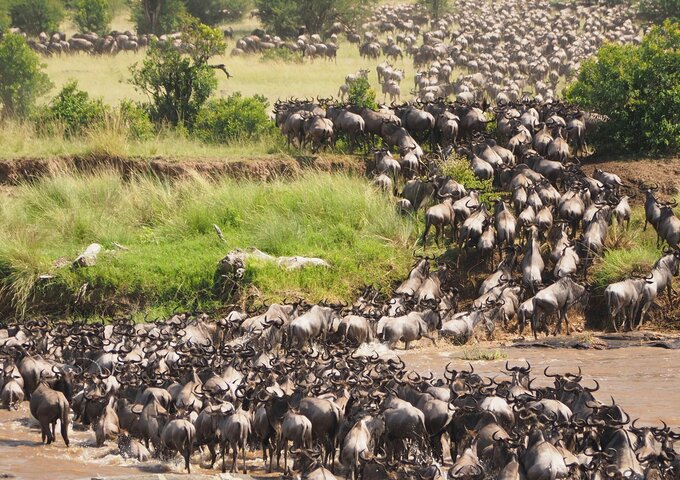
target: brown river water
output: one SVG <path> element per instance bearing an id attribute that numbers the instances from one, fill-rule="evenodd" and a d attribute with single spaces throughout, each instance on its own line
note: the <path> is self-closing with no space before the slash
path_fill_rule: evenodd
<path id="1" fill-rule="evenodd" d="M 661 418 L 673 427 L 680 427 L 680 350 L 634 346 L 626 348 L 607 350 L 548 349 L 542 348 L 498 348 L 507 357 L 502 360 L 471 362 L 478 373 L 490 376 L 499 375 L 507 359 L 512 365 L 527 359 L 537 375 L 548 365 L 552 372 L 576 371 L 580 365 L 584 375 L 584 382 L 590 384 L 590 379 L 597 379 L 602 387 L 596 395 L 599 400 L 606 401 L 611 395 L 634 418 L 640 418 L 640 424 L 658 424 Z M 77 429 L 71 433 L 72 446 L 66 449 L 59 435 L 55 446 L 40 446 L 40 433 L 28 410 L 28 406 L 25 402 L 17 412 L 0 411 L 0 479 L 4 474 L 24 479 L 88 479 L 99 476 L 127 477 L 152 473 L 178 474 L 183 472 L 179 457 L 169 462 L 152 461 L 144 464 L 122 459 L 116 453 L 116 446 L 111 444 L 99 449 L 94 448 L 94 434 Z M 472 348 L 440 345 L 436 347 L 425 346 L 404 352 L 398 351 L 408 367 L 424 374 L 431 371 L 440 376 L 446 363 L 452 362 L 455 369 L 469 368 L 463 358 Z M 197 455 L 191 473 L 216 475 L 220 470 L 206 470 L 199 467 Z M 260 453 L 252 452 L 249 462 L 254 468 L 261 467 Z M 549 379 L 543 379 L 541 373 L 537 384 L 547 384 Z M 496 348 L 481 346 L 483 351 Z"/>

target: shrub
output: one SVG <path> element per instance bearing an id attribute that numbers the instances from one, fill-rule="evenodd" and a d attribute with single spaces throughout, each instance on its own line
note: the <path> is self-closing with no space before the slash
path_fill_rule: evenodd
<path id="1" fill-rule="evenodd" d="M 50 33 L 58 30 L 60 22 L 64 19 L 64 12 L 62 3 L 58 0 L 14 0 L 11 4 L 10 9 L 10 13 L 13 25 L 30 35 L 37 35 L 42 32 Z"/>
<path id="2" fill-rule="evenodd" d="M 25 117 L 33 108 L 38 97 L 49 91 L 52 85 L 47 75 L 42 71 L 43 67 L 36 53 L 32 51 L 21 36 L 12 34 L 6 34 L 0 43 L 0 102 L 2 106 L 2 117 Z"/>
<path id="3" fill-rule="evenodd" d="M 444 161 L 440 163 L 440 169 L 443 175 L 448 176 L 464 186 L 467 190 L 474 189 L 483 192 L 492 192 L 492 180 L 481 180 L 476 177 L 472 169 L 468 160 L 463 157 L 454 154 Z"/>
<path id="4" fill-rule="evenodd" d="M 95 32 L 101 35 L 107 33 L 112 17 L 112 11 L 108 0 L 79 0 L 75 5 L 74 21 L 81 31 L 90 32 Z"/>
<path id="5" fill-rule="evenodd" d="M 264 50 L 259 61 L 264 62 L 268 62 L 273 61 L 273 62 L 296 63 L 303 63 L 303 58 L 301 52 L 294 52 L 286 48 L 276 48 L 272 49 Z"/>
<path id="6" fill-rule="evenodd" d="M 180 31 L 187 22 L 189 17 L 183 0 L 132 0 L 132 18 L 135 23 L 139 33 L 152 33 L 158 35 L 166 33 L 172 33 Z"/>
<path id="7" fill-rule="evenodd" d="M 672 19 L 676 21 L 680 21 L 680 0 L 640 0 L 638 6 L 639 16 L 646 20 L 648 20 L 656 23 L 660 23 L 667 19 Z"/>
<path id="8" fill-rule="evenodd" d="M 600 149 L 617 152 L 654 153 L 677 152 L 680 147 L 680 24 L 667 19 L 662 26 L 653 27 L 639 46 L 606 44 L 600 48 L 596 58 L 584 61 L 579 72 L 578 79 L 566 91 L 566 99 L 584 108 L 608 116 L 609 120 L 599 130 L 593 141 Z"/>
<path id="9" fill-rule="evenodd" d="M 252 0 L 186 0 L 186 7 L 188 12 L 205 24 L 212 25 L 217 25 L 225 21 L 235 21 L 241 19 L 245 13 L 253 4 Z"/>
<path id="10" fill-rule="evenodd" d="M 199 138 L 206 142 L 219 143 L 228 143 L 232 141 L 260 137 L 258 136 L 272 132 L 273 126 L 267 114 L 268 104 L 267 100 L 262 96 L 244 97 L 238 92 L 225 99 L 220 99 L 209 101 L 201 108 L 194 126 L 194 131 Z"/>
<path id="11" fill-rule="evenodd" d="M 105 118 L 107 110 L 101 99 L 90 99 L 89 93 L 78 89 L 77 81 L 70 81 L 62 89 L 38 117 L 38 122 L 43 123 L 54 129 L 57 125 L 62 127 L 66 136 L 75 136 L 83 134 L 86 130 L 101 125 Z"/>
<path id="12" fill-rule="evenodd" d="M 118 112 L 124 125 L 126 133 L 129 138 L 142 140 L 150 138 L 154 134 L 155 128 L 147 111 L 140 105 L 130 100 L 123 100 L 118 107 Z"/>
<path id="13" fill-rule="evenodd" d="M 371 87 L 367 79 L 360 77 L 349 85 L 348 95 L 348 99 L 350 103 L 361 108 L 365 107 L 371 109 L 376 110 L 378 107 L 376 99 L 376 92 Z"/>
<path id="14" fill-rule="evenodd" d="M 226 47 L 220 31 L 196 23 L 183 34 L 183 41 L 195 47 L 187 54 L 180 52 L 171 45 L 155 43 L 151 45 L 141 66 L 134 64 L 131 68 L 132 78 L 130 82 L 140 91 L 148 95 L 150 102 L 148 107 L 152 119 L 157 122 L 166 122 L 176 126 L 182 124 L 191 128 L 201 107 L 216 88 L 217 81 L 214 69 L 206 63 L 212 56 L 223 53 Z"/>

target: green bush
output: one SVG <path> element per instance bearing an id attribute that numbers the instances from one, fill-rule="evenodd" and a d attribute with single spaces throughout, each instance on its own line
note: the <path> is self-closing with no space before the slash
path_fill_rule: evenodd
<path id="1" fill-rule="evenodd" d="M 204 141 L 212 143 L 226 143 L 246 139 L 256 138 L 264 134 L 271 133 L 274 127 L 267 113 L 268 103 L 264 96 L 244 97 L 238 92 L 225 99 L 219 99 L 208 101 L 200 110 L 194 126 L 194 133 Z"/>
<path id="2" fill-rule="evenodd" d="M 189 16 L 185 4 L 183 0 L 131 0 L 132 12 L 132 18 L 136 25 L 137 30 L 140 34 L 147 33 L 152 33 L 158 35 L 181 31 L 183 26 L 188 22 Z"/>
<path id="3" fill-rule="evenodd" d="M 379 107 L 376 100 L 376 92 L 371 87 L 367 79 L 360 77 L 349 85 L 348 95 L 348 99 L 351 104 L 363 108 L 367 108 L 375 110 Z"/>
<path id="4" fill-rule="evenodd" d="M 481 180 L 476 177 L 472 169 L 468 160 L 461 156 L 453 154 L 447 158 L 447 160 L 440 163 L 439 167 L 443 175 L 448 176 L 464 186 L 467 190 L 472 189 L 484 192 L 488 192 L 492 191 L 492 180 Z"/>
<path id="5" fill-rule="evenodd" d="M 34 107 L 37 98 L 49 91 L 52 85 L 47 75 L 42 71 L 43 67 L 36 53 L 30 49 L 23 37 L 8 33 L 0 42 L 0 103 L 2 107 L 2 117 L 24 117 L 29 114 Z"/>
<path id="6" fill-rule="evenodd" d="M 58 30 L 60 23 L 64 17 L 64 9 L 61 1 L 57 0 L 13 0 L 10 5 L 10 14 L 12 21 L 12 25 L 19 28 L 24 32 L 30 35 L 37 35 L 42 32 L 50 33 Z"/>
<path id="7" fill-rule="evenodd" d="M 247 10 L 251 8 L 253 4 L 252 0 L 186 0 L 186 7 L 188 12 L 205 24 L 212 25 L 217 25 L 226 21 L 235 21 L 241 19 Z"/>
<path id="8" fill-rule="evenodd" d="M 123 100 L 118 107 L 118 112 L 124 124 L 128 138 L 143 140 L 154 136 L 155 128 L 147 111 L 140 105 L 130 100 Z"/>
<path id="9" fill-rule="evenodd" d="M 81 31 L 88 32 L 95 32 L 102 35 L 107 33 L 112 19 L 112 11 L 108 0 L 79 0 L 75 5 L 74 21 Z"/>
<path id="10" fill-rule="evenodd" d="M 259 61 L 264 62 L 273 62 L 296 63 L 303 63 L 303 58 L 301 52 L 294 52 L 286 48 L 276 48 L 272 49 L 264 50 Z"/>
<path id="11" fill-rule="evenodd" d="M 107 114 L 107 108 L 100 99 L 91 99 L 87 92 L 78 89 L 77 81 L 71 81 L 65 85 L 38 117 L 37 122 L 48 126 L 48 130 L 55 130 L 59 127 L 63 128 L 65 136 L 75 136 L 83 134 L 87 130 L 102 124 Z"/>
<path id="12" fill-rule="evenodd" d="M 639 46 L 606 44 L 600 48 L 596 58 L 584 61 L 579 72 L 578 79 L 566 91 L 566 99 L 582 108 L 609 116 L 609 121 L 602 125 L 593 141 L 601 151 L 645 153 L 671 153 L 680 150 L 680 24 L 666 20 L 662 26 L 653 27 Z"/>

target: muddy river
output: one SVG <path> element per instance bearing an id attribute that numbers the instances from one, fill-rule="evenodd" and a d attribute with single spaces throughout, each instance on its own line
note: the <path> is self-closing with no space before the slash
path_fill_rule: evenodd
<path id="1" fill-rule="evenodd" d="M 680 351 L 653 347 L 632 347 L 608 350 L 595 350 L 485 347 L 481 350 L 499 351 L 505 357 L 501 360 L 472 362 L 476 372 L 490 376 L 499 375 L 507 359 L 512 364 L 528 359 L 537 375 L 548 365 L 553 372 L 576 371 L 579 365 L 583 369 L 585 383 L 594 378 L 600 382 L 601 390 L 595 395 L 604 402 L 612 396 L 635 418 L 639 417 L 642 423 L 657 423 L 661 418 L 673 427 L 680 427 Z M 0 411 L 0 476 L 8 475 L 24 479 L 88 479 L 99 476 L 115 476 L 126 477 L 148 473 L 183 473 L 179 457 L 173 462 L 151 462 L 144 464 L 122 459 L 117 455 L 115 445 L 109 445 L 100 449 L 94 448 L 94 437 L 92 433 L 76 429 L 71 435 L 72 446 L 67 449 L 59 436 L 56 445 L 47 447 L 39 445 L 40 435 L 37 426 L 30 416 L 26 402 L 18 412 Z M 462 358 L 470 355 L 475 347 L 425 347 L 399 353 L 410 368 L 422 373 L 431 371 L 440 376 L 444 366 L 451 361 L 457 369 L 465 368 L 468 362 Z M 192 473 L 217 474 L 218 470 L 209 471 L 198 467 L 199 458 L 195 455 Z M 249 463 L 255 468 L 261 467 L 261 460 L 255 460 L 260 454 L 252 452 Z M 539 378 L 538 383 L 546 384 L 548 380 Z"/>

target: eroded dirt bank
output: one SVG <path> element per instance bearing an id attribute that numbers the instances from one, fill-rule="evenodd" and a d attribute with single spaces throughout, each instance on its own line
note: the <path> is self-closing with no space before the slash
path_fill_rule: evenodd
<path id="1" fill-rule="evenodd" d="M 283 177 L 289 177 L 306 169 L 315 169 L 319 171 L 340 171 L 349 173 L 364 174 L 366 167 L 361 157 L 346 155 L 297 156 L 277 155 L 268 156 L 234 160 L 225 158 L 205 159 L 182 159 L 160 158 L 70 156 L 51 158 L 24 158 L 0 160 L 0 185 L 14 185 L 23 181 L 34 179 L 65 171 L 86 173 L 102 169 L 113 169 L 125 176 L 135 173 L 149 173 L 165 178 L 179 178 L 195 173 L 210 177 L 226 176 L 239 179 L 243 178 L 265 180 Z"/>

